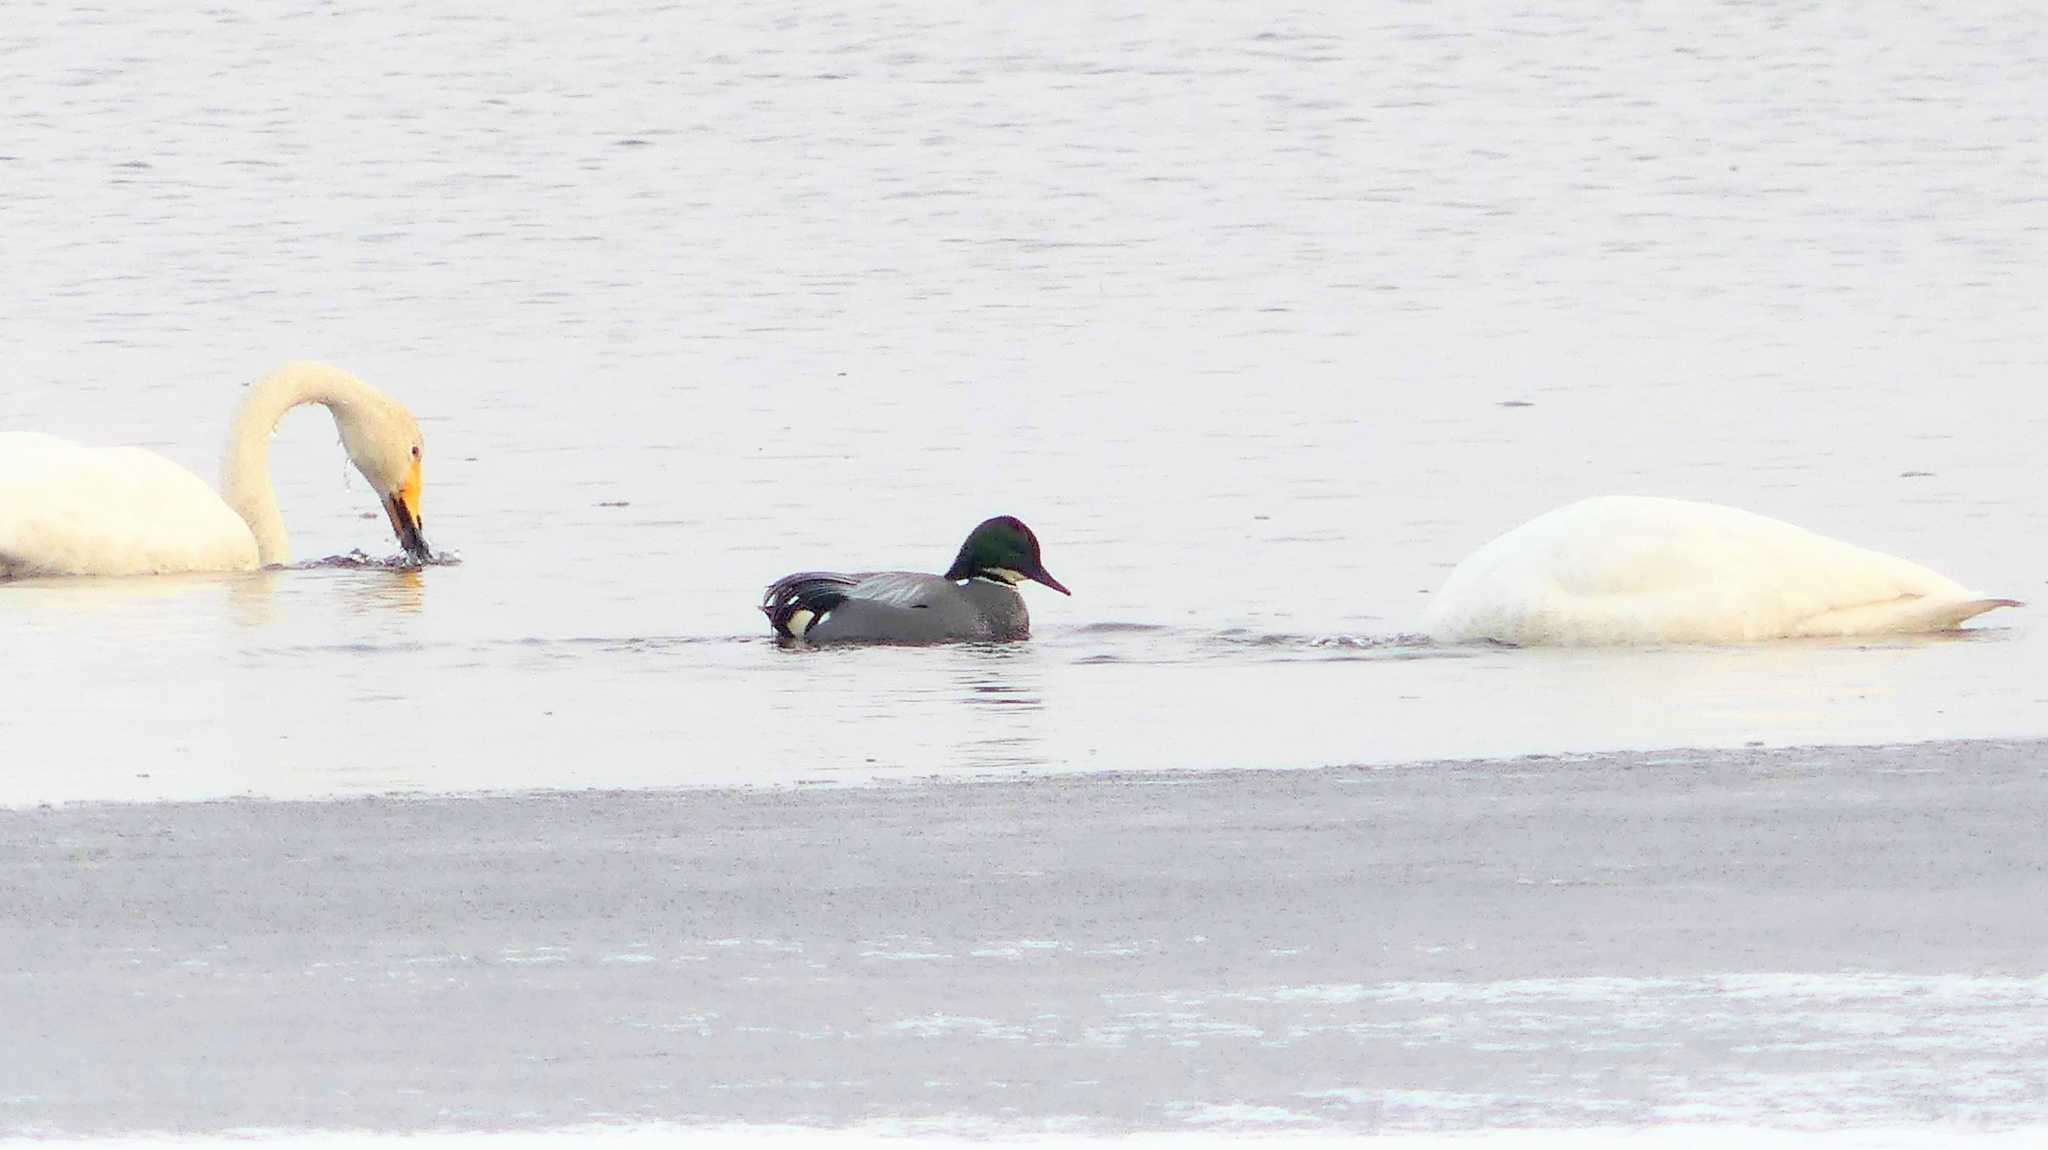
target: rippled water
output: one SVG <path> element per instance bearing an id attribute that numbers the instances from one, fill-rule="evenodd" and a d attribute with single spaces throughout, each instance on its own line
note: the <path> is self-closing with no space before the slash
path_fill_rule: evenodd
<path id="1" fill-rule="evenodd" d="M 1960 638 L 1637 653 L 1438 649 L 1403 638 L 1451 564 L 1504 527 L 1579 495 L 1626 490 L 1728 501 L 1921 560 L 1987 592 L 2043 601 L 2048 542 L 2037 449 L 2048 421 L 2048 152 L 2048 36 L 2028 9 L 1640 10 L 1391 5 L 1329 11 L 1198 5 L 1127 17 L 1065 8 L 965 19 L 948 5 L 705 8 L 633 3 L 511 15 L 500 7 L 302 6 L 274 18 L 164 4 L 99 9 L 17 2 L 0 34 L 0 331 L 10 362 L 0 424 L 155 447 L 211 476 L 236 388 L 288 357 L 329 357 L 402 396 L 428 429 L 428 536 L 463 561 L 418 572 L 342 566 L 213 578 L 18 584 L 1 591 L 0 801 L 755 781 L 783 783 L 1047 770 L 1306 765 L 1646 746 L 1881 741 L 2048 732 L 2048 642 L 2029 607 Z M 791 652 L 773 646 L 753 605 L 764 583 L 800 566 L 943 566 L 974 521 L 1004 511 L 1030 521 L 1074 599 L 1032 594 L 1039 638 L 1008 648 Z M 273 457 L 300 557 L 396 550 L 318 413 L 288 419 Z"/>

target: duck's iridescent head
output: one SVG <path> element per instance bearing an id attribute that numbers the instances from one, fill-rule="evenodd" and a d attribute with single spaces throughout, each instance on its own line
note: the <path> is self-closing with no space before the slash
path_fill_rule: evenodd
<path id="1" fill-rule="evenodd" d="M 1000 516 L 983 521 L 968 535 L 945 578 L 956 580 L 986 578 L 1013 586 L 1026 579 L 1036 581 L 1063 594 L 1072 594 L 1044 568 L 1037 538 L 1022 521 L 1012 516 Z"/>

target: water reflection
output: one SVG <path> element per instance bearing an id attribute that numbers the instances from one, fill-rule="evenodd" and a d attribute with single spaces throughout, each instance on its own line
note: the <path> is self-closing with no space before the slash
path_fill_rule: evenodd
<path id="1" fill-rule="evenodd" d="M 0 581 L 0 590 L 15 607 L 30 609 L 42 608 L 61 613 L 86 616 L 118 612 L 143 604 L 204 597 L 235 576 L 218 574 L 184 574 L 180 575 L 45 577 Z"/>
<path id="2" fill-rule="evenodd" d="M 285 619 L 284 601 L 303 598 L 304 609 L 314 612 L 326 609 L 315 601 L 329 600 L 351 615 L 359 616 L 393 612 L 418 613 L 424 609 L 425 585 L 422 568 L 352 568 L 327 578 L 322 570 L 269 568 L 225 577 L 232 621 L 251 630 L 273 627 Z"/>
<path id="3" fill-rule="evenodd" d="M 227 582 L 229 607 L 235 623 L 252 630 L 271 626 L 279 620 L 276 598 L 276 584 L 279 573 L 274 569 L 267 568 L 233 577 Z"/>
<path id="4" fill-rule="evenodd" d="M 423 612 L 426 590 L 424 569 L 416 566 L 385 570 L 367 569 L 346 578 L 347 601 L 352 611 L 359 614 L 393 611 L 414 614 Z"/>
<path id="5" fill-rule="evenodd" d="M 339 591 L 335 598 L 354 614 L 398 611 L 418 614 L 425 606 L 425 578 L 421 568 L 354 568 L 335 583 L 320 580 L 314 571 L 272 567 L 253 571 L 125 576 L 46 577 L 0 581 L 0 592 L 14 611 L 31 618 L 40 611 L 53 617 L 88 618 L 134 611 L 167 612 L 180 621 L 190 617 L 174 607 L 224 601 L 229 619 L 242 627 L 255 630 L 272 626 L 282 621 L 281 600 L 317 580 L 322 586 L 313 595 Z"/>
<path id="6" fill-rule="evenodd" d="M 964 719 L 957 758 L 961 765 L 968 770 L 1003 771 L 1028 769 L 1043 763 L 1045 756 L 1042 714 L 1045 709 L 1044 656 L 1028 642 L 966 646 L 958 650 L 966 673 L 955 681 L 953 700 L 962 710 Z"/>

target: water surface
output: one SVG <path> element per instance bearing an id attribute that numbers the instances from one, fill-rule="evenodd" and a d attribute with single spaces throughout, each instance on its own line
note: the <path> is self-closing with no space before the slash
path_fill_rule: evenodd
<path id="1" fill-rule="evenodd" d="M 1995 613 L 1970 638 L 1637 653 L 1432 649 L 1402 640 L 1456 559 L 1515 522 L 1583 495 L 1624 490 L 1727 501 L 1925 562 L 1990 593 L 2042 600 L 2048 545 L 2037 448 L 2048 425 L 2045 38 L 2029 12 L 1898 5 L 1846 14 L 1718 6 L 1664 16 L 1581 3 L 1513 13 L 1463 5 L 958 15 L 949 5 L 786 6 L 754 13 L 630 2 L 559 13 L 309 4 L 277 13 L 12 4 L 0 56 L 13 97 L 0 112 L 0 315 L 10 360 L 0 424 L 152 446 L 210 476 L 237 388 L 287 357 L 329 357 L 404 397 L 427 427 L 427 534 L 463 562 L 420 572 L 336 569 L 0 589 L 0 644 L 9 664 L 0 801 L 911 778 L 999 772 L 1311 765 L 1652 746 L 1859 742 L 2048 733 L 2048 643 L 2031 610 Z M 799 653 L 774 648 L 753 605 L 767 581 L 802 566 L 943 566 L 971 524 L 999 512 L 1033 523 L 1074 599 L 1032 594 L 1040 638 L 1023 647 Z M 288 418 L 273 458 L 300 557 L 396 550 L 320 413 Z"/>

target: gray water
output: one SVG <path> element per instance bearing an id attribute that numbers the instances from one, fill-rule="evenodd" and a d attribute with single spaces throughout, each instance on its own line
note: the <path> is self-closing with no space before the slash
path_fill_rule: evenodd
<path id="1" fill-rule="evenodd" d="M 1582 495 L 1629 490 L 1732 502 L 1925 562 L 1989 593 L 2042 598 L 2048 521 L 2034 460 L 2048 417 L 2046 35 L 2029 13 L 1901 7 L 1850 15 L 1712 7 L 1679 19 L 1585 5 L 1514 14 L 1433 6 L 959 16 L 949 7 L 600 7 L 575 15 L 319 5 L 282 16 L 12 4 L 0 51 L 11 97 L 0 115 L 0 316 L 10 369 L 0 423 L 155 447 L 211 477 L 237 388 L 287 357 L 328 357 L 399 394 L 426 424 L 429 534 L 461 567 L 8 589 L 0 627 L 14 663 L 37 671 L 0 700 L 0 721 L 67 765 L 0 774 L 8 800 L 758 781 L 1110 767 L 1280 766 L 1657 745 L 1843 742 L 2048 733 L 2048 646 L 2025 611 L 1988 617 L 1977 641 L 1593 655 L 1419 651 L 1392 645 L 1459 557 L 1515 522 Z M 1074 599 L 1032 593 L 1041 641 L 1026 649 L 786 655 L 752 607 L 768 580 L 803 566 L 943 566 L 974 521 L 1006 511 L 1033 523 Z M 273 455 L 300 557 L 397 550 L 320 413 L 296 414 Z"/>
<path id="2" fill-rule="evenodd" d="M 1623 653 L 1432 647 L 1410 635 L 1429 595 L 1460 557 L 1510 525 L 1576 497 L 1619 490 L 1730 502 L 1923 562 L 1991 594 L 2048 599 L 2048 513 L 2036 460 L 2048 417 L 2048 28 L 2028 6 L 1624 10 L 1581 2 L 1514 11 L 1470 4 L 959 12 L 955 5 L 474 7 L 322 4 L 251 13 L 151 3 L 91 9 L 28 1 L 0 20 L 0 425 L 153 447 L 211 477 L 238 388 L 287 358 L 330 358 L 403 398 L 427 429 L 427 535 L 461 563 L 412 572 L 346 565 L 221 577 L 27 582 L 0 588 L 0 804 L 943 780 L 1098 771 L 1301 768 L 1652 748 L 1883 744 L 2048 736 L 2048 639 L 2033 608 L 1995 613 L 1963 637 Z M 799 567 L 943 566 L 973 522 L 1003 512 L 1031 522 L 1072 599 L 1030 591 L 1038 637 L 1017 646 L 796 652 L 775 647 L 753 605 L 766 582 Z M 288 418 L 272 457 L 300 559 L 397 550 L 321 414 Z M 1891 969 L 1821 946 L 1800 969 Z"/>

